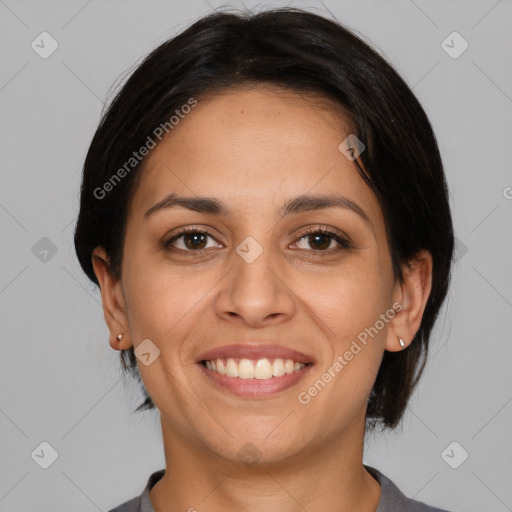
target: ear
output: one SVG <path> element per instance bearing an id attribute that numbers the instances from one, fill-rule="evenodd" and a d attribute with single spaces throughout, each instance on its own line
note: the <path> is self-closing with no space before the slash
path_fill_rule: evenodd
<path id="1" fill-rule="evenodd" d="M 117 350 L 127 349 L 131 346 L 131 342 L 128 325 L 125 302 L 120 279 L 116 278 L 112 273 L 107 254 L 103 247 L 99 246 L 93 250 L 92 257 L 92 263 L 94 271 L 100 285 L 104 314 L 105 320 L 110 331 L 110 346 Z M 118 334 L 122 334 L 122 339 L 120 342 L 117 338 Z"/>
<path id="2" fill-rule="evenodd" d="M 403 305 L 388 325 L 388 333 L 385 348 L 389 351 L 398 351 L 407 347 L 412 341 L 420 326 L 424 310 L 430 294 L 432 282 L 432 257 L 429 251 L 423 250 L 416 254 L 414 258 L 403 267 L 404 281 L 396 283 L 393 295 L 394 302 Z M 403 338 L 406 347 L 401 347 L 398 337 Z"/>

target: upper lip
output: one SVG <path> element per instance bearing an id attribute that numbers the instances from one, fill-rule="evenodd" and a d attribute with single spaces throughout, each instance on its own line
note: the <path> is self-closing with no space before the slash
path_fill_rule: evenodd
<path id="1" fill-rule="evenodd" d="M 257 342 L 250 344 L 243 344 L 239 343 L 217 347 L 209 350 L 200 355 L 197 362 L 209 360 L 214 360 L 220 358 L 237 358 L 256 359 L 271 358 L 291 359 L 295 362 L 314 363 L 313 357 L 296 350 L 280 345 Z"/>

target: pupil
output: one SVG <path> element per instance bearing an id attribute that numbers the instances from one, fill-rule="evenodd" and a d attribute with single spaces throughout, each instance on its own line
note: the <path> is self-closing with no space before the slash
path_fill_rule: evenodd
<path id="1" fill-rule="evenodd" d="M 326 249 L 329 247 L 330 241 L 330 237 L 326 235 L 318 234 L 314 234 L 316 235 L 310 235 L 309 239 L 309 243 L 318 246 L 316 247 L 322 249 Z"/>
<path id="2" fill-rule="evenodd" d="M 204 243 L 205 235 L 201 233 L 195 233 L 191 234 L 186 234 L 185 237 L 185 245 L 190 249 L 202 249 L 203 247 L 204 246 L 199 247 L 199 244 L 203 244 Z"/>

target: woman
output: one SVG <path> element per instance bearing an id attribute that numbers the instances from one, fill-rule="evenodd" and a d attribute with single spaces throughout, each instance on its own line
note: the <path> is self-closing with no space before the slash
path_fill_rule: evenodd
<path id="1" fill-rule="evenodd" d="M 249 15 L 218 13 L 205 17 L 152 52 L 135 71 L 109 107 L 93 139 L 84 166 L 80 211 L 75 234 L 76 253 L 87 276 L 100 287 L 111 346 L 120 351 L 123 367 L 142 381 L 146 399 L 137 410 L 156 407 L 160 412 L 167 468 L 152 474 L 142 495 L 113 509 L 117 512 L 193 510 L 440 511 L 406 497 L 388 478 L 362 461 L 364 434 L 378 425 L 392 429 L 398 424 L 425 363 L 431 329 L 447 292 L 453 249 L 453 231 L 444 172 L 434 134 L 422 107 L 398 74 L 376 52 L 340 24 L 298 9 L 280 9 Z"/>

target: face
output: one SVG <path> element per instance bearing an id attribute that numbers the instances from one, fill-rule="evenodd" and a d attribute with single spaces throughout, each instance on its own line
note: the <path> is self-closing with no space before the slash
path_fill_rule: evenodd
<path id="1" fill-rule="evenodd" d="M 111 289 L 116 302 L 110 314 L 118 321 L 111 334 L 125 331 L 125 341 L 146 355 L 137 360 L 144 385 L 161 413 L 163 426 L 178 442 L 228 460 L 248 456 L 270 462 L 301 456 L 326 444 L 362 434 L 367 401 L 385 349 L 396 341 L 397 304 L 403 300 L 402 289 L 394 280 L 383 216 L 378 201 L 338 146 L 351 132 L 341 113 L 326 101 L 322 103 L 287 92 L 261 88 L 233 90 L 201 101 L 147 157 L 128 213 L 121 280 L 112 282 Z M 185 202 L 190 197 L 209 199 L 195 203 Z"/>

